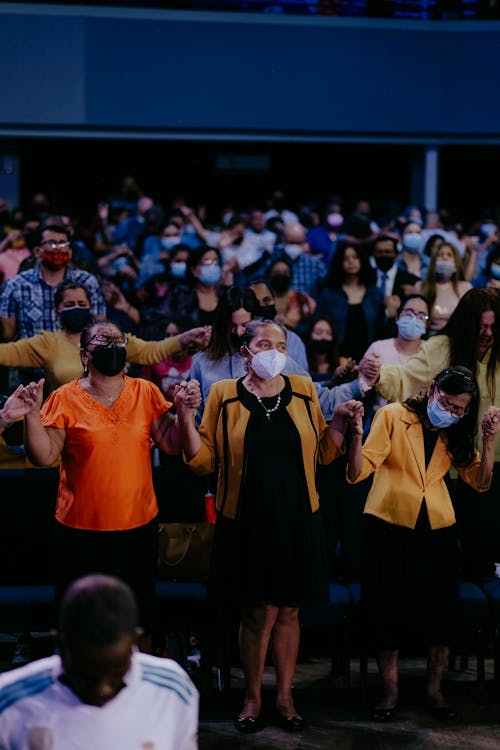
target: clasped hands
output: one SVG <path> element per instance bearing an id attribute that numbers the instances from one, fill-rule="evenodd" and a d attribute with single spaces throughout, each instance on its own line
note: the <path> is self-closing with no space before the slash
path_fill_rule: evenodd
<path id="1" fill-rule="evenodd" d="M 344 429 L 349 426 L 353 435 L 358 435 L 362 436 L 363 432 L 363 424 L 364 408 L 362 402 L 352 399 L 339 405 L 335 408 L 334 415 L 334 419 L 343 421 L 344 425 Z"/>
<path id="2" fill-rule="evenodd" d="M 358 365 L 359 372 L 364 378 L 368 386 L 373 386 L 379 378 L 381 365 L 378 355 L 372 354 L 364 356 L 361 360 Z"/>
<path id="3" fill-rule="evenodd" d="M 196 379 L 188 381 L 183 381 L 175 386 L 174 391 L 174 403 L 177 414 L 181 417 L 189 412 L 193 413 L 197 411 L 201 403 L 201 393 L 199 383 Z"/>
<path id="4" fill-rule="evenodd" d="M 482 428 L 483 442 L 493 440 L 500 429 L 500 409 L 492 405 L 486 411 L 483 416 L 481 426 Z"/>

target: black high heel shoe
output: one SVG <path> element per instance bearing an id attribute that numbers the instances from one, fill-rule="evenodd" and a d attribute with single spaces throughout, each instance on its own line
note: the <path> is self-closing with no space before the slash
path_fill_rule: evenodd
<path id="1" fill-rule="evenodd" d="M 376 708 L 376 707 L 371 710 L 370 716 L 371 720 L 376 722 L 383 723 L 391 721 L 398 707 L 396 703 L 396 705 L 390 708 Z"/>
<path id="2" fill-rule="evenodd" d="M 251 717 L 249 716 L 245 717 L 239 716 L 235 718 L 234 723 L 235 728 L 240 732 L 246 734 L 254 733 L 258 731 L 262 728 L 262 721 L 260 717 Z"/>

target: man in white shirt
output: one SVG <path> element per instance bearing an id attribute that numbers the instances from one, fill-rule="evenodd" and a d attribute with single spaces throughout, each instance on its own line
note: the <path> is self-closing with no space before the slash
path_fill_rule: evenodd
<path id="1" fill-rule="evenodd" d="M 5 750 L 70 750 L 84 747 L 95 750 L 146 748 L 153 750 L 197 750 L 199 694 L 189 677 L 175 661 L 137 652 L 135 645 L 137 634 L 137 606 L 130 588 L 117 578 L 100 575 L 91 575 L 79 579 L 69 586 L 61 605 L 60 620 L 61 654 L 41 659 L 0 675 L 0 749 Z"/>

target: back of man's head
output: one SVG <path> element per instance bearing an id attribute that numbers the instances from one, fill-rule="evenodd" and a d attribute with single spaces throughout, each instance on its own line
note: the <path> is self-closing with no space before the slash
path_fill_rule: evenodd
<path id="1" fill-rule="evenodd" d="M 138 619 L 138 610 L 134 595 L 129 586 L 119 579 L 110 576 L 94 574 L 82 577 L 71 584 L 68 588 L 61 603 L 59 619 L 59 631 L 61 639 L 66 642 L 77 639 L 96 645 L 108 645 L 118 642 L 126 633 L 135 636 Z"/>

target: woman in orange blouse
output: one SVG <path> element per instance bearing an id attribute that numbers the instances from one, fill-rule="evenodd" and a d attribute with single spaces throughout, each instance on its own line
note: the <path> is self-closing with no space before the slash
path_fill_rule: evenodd
<path id="1" fill-rule="evenodd" d="M 24 388 L 16 397 L 24 404 L 25 444 L 30 459 L 36 466 L 49 466 L 61 455 L 60 478 L 55 517 L 55 575 L 57 602 L 69 583 L 82 575 L 97 572 L 112 574 L 124 580 L 132 587 L 139 601 L 142 627 L 147 636 L 151 629 L 157 559 L 158 509 L 152 481 L 151 440 L 167 453 L 180 453 L 180 440 L 178 422 L 169 412 L 171 406 L 156 385 L 144 379 L 125 377 L 127 339 L 117 325 L 100 321 L 85 328 L 81 336 L 81 358 L 84 370 L 83 376 L 56 389 L 42 405 L 43 379 Z M 199 389 L 195 383 L 180 385 L 178 398 L 199 406 Z"/>

